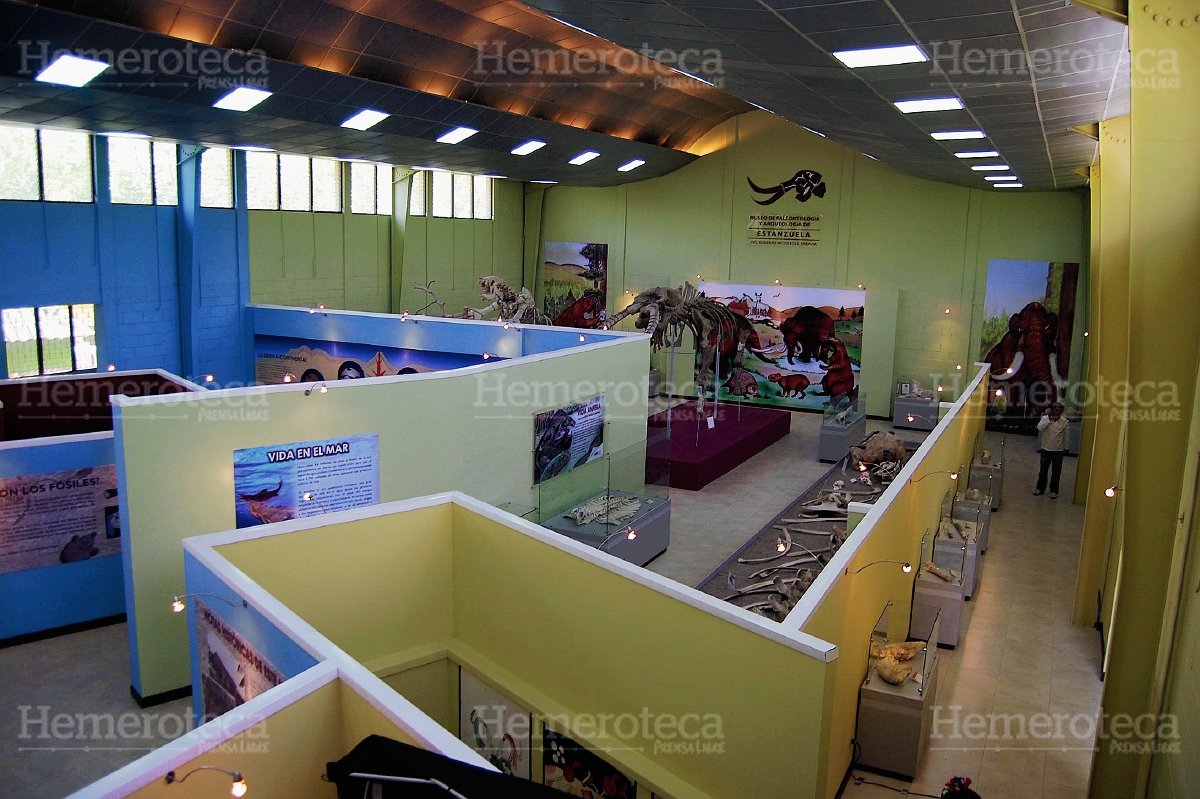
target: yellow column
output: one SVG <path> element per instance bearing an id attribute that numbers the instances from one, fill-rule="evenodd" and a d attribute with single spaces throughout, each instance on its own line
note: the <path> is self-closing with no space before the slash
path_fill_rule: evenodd
<path id="1" fill-rule="evenodd" d="M 1116 482 L 1121 421 L 1120 409 L 1113 405 L 1113 387 L 1126 379 L 1129 326 L 1129 116 L 1100 123 L 1100 160 L 1098 169 L 1093 167 L 1092 197 L 1099 248 L 1091 254 L 1097 277 L 1090 287 L 1097 300 L 1090 322 L 1090 353 L 1089 388 L 1096 401 L 1089 403 L 1088 413 L 1095 413 L 1090 475 L 1085 496 L 1086 510 L 1076 587 L 1073 623 L 1088 626 L 1096 620 L 1097 598 L 1103 584 L 1113 516 L 1113 502 L 1102 493 Z"/>
<path id="2" fill-rule="evenodd" d="M 1088 227 L 1089 245 L 1087 260 L 1088 277 L 1087 282 L 1088 298 L 1087 321 L 1088 327 L 1080 344 L 1080 350 L 1085 359 L 1086 369 L 1083 375 L 1085 386 L 1096 386 L 1099 367 L 1094 344 L 1095 340 L 1089 333 L 1094 333 L 1100 311 L 1100 225 L 1101 171 L 1098 158 L 1088 169 L 1090 210 Z M 1090 480 L 1095 434 L 1097 401 L 1090 391 L 1087 396 L 1081 398 L 1071 397 L 1072 404 L 1080 403 L 1079 408 L 1083 415 L 1077 467 L 1077 474 L 1073 494 L 1073 504 L 1086 505 Z"/>
<path id="3" fill-rule="evenodd" d="M 1130 159 L 1130 305 L 1129 378 L 1132 387 L 1126 440 L 1125 515 L 1119 594 L 1113 617 L 1109 664 L 1102 701 L 1104 716 L 1115 726 L 1118 716 L 1136 717 L 1159 712 L 1153 700 L 1157 658 L 1181 500 L 1200 339 L 1200 138 L 1196 126 L 1200 116 L 1200 0 L 1151 0 L 1130 5 L 1130 36 L 1132 63 Z M 1140 754 L 1116 751 L 1103 739 L 1093 764 L 1092 797 L 1139 797 Z"/>

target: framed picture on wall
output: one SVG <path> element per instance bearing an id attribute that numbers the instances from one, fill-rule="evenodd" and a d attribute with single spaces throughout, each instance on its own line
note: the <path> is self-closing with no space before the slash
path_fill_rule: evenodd
<path id="1" fill-rule="evenodd" d="M 543 733 L 543 756 L 544 784 L 574 796 L 590 799 L 637 799 L 637 783 L 600 757 L 567 736 L 546 728 Z"/>
<path id="2" fill-rule="evenodd" d="M 503 773 L 531 780 L 531 740 L 532 718 L 528 710 L 509 699 L 473 674 L 459 666 L 459 738 Z"/>

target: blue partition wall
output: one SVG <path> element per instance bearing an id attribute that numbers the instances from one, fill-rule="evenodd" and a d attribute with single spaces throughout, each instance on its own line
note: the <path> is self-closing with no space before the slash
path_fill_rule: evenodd
<path id="1" fill-rule="evenodd" d="M 0 574 L 0 640 L 93 621 L 125 613 L 125 599 L 121 555 L 109 555 L 71 563 Z M 114 464 L 114 446 L 112 433 L 96 433 L 50 440 L 40 439 L 0 444 L 0 478 L 5 478 Z"/>

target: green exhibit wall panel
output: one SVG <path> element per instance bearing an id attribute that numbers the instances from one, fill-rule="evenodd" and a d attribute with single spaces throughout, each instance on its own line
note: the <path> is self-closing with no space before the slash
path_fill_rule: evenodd
<path id="1" fill-rule="evenodd" d="M 170 608 L 170 600 L 183 586 L 183 560 L 179 542 L 186 537 L 236 527 L 232 451 L 245 448 L 374 433 L 379 435 L 379 493 L 381 502 L 458 489 L 490 503 L 534 504 L 533 467 L 533 413 L 553 406 L 561 385 L 578 400 L 607 391 L 605 446 L 615 453 L 645 440 L 645 385 L 649 361 L 648 338 L 624 337 L 619 340 L 445 372 L 368 381 L 333 381 L 326 392 L 305 393 L 305 385 L 288 385 L 208 392 L 193 398 L 117 399 L 116 426 L 118 470 L 126 531 L 133 685 L 144 698 L 188 685 L 186 624 Z"/>

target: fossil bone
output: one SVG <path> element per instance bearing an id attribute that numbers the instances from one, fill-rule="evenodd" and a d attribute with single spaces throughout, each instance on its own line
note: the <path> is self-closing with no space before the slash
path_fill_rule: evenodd
<path id="1" fill-rule="evenodd" d="M 900 685 L 904 683 L 913 672 L 913 668 L 906 664 L 902 664 L 890 657 L 882 657 L 876 661 L 875 668 L 880 677 L 885 681 L 891 684 Z"/>
<path id="2" fill-rule="evenodd" d="M 910 641 L 912 642 L 892 643 L 884 645 L 880 653 L 882 657 L 890 658 L 898 662 L 902 662 L 910 660 L 918 653 L 925 650 L 926 646 L 926 642 L 922 641 Z"/>
<path id="3" fill-rule="evenodd" d="M 924 571 L 934 575 L 947 582 L 953 582 L 958 576 L 951 570 L 944 569 L 936 565 L 931 561 L 927 561 L 923 567 Z"/>
<path id="4" fill-rule="evenodd" d="M 759 563 L 765 563 L 785 557 L 791 550 L 793 543 L 790 533 L 785 527 L 776 527 L 781 530 L 783 537 L 777 542 L 775 554 L 764 558 L 738 558 L 737 562 L 742 564 Z"/>
<path id="5" fill-rule="evenodd" d="M 566 518 L 570 518 L 578 525 L 582 526 L 596 521 L 606 524 L 619 525 L 635 516 L 641 507 L 641 501 L 635 497 L 611 495 L 601 495 L 585 502 L 562 515 Z"/>

